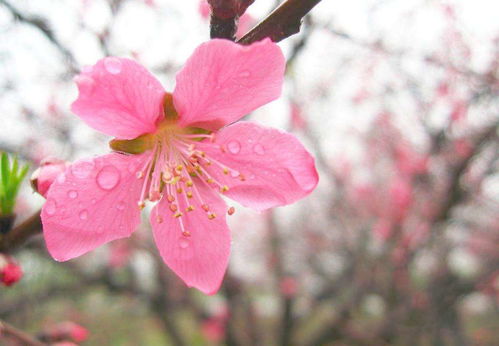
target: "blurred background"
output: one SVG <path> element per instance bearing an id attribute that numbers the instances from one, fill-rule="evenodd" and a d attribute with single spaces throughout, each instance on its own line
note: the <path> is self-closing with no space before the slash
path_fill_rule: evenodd
<path id="1" fill-rule="evenodd" d="M 293 132 L 315 156 L 320 176 L 319 186 L 309 197 L 293 205 L 260 214 L 236 205 L 236 213 L 228 219 L 233 238 L 230 266 L 219 294 L 209 297 L 187 288 L 162 262 L 153 243 L 146 212 L 139 230 L 130 239 L 115 241 L 76 260 L 58 264 L 48 255 L 41 235 L 0 260 L 0 266 L 12 263 L 23 272 L 21 280 L 0 285 L 0 319 L 44 341 L 66 340 L 85 345 L 499 345 L 499 138 L 499 4 L 493 0 L 367 0 L 323 1 L 305 18 L 301 33 L 279 43 L 288 60 L 283 97 L 247 116 L 251 120 Z M 109 138 L 88 127 L 68 110 L 78 91 L 72 79 L 81 68 L 109 55 L 132 57 L 150 69 L 169 91 L 173 90 L 175 74 L 198 44 L 209 39 L 209 8 L 199 0 L 0 0 L 0 151 L 18 155 L 21 162 L 30 164 L 29 175 L 47 155 L 69 161 L 108 151 Z M 44 201 L 24 181 L 14 210 L 18 224 L 37 212 Z M 241 20 L 238 36 L 263 19 L 280 1 L 256 0 Z M 24 345 L 1 333 L 0 345 Z"/>

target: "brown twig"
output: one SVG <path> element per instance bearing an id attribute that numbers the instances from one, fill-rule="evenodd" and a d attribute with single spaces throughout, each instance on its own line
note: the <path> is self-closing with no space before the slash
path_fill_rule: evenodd
<path id="1" fill-rule="evenodd" d="M 290 36 L 299 32 L 302 20 L 302 18 L 315 6 L 322 0 L 288 0 L 284 2 L 277 8 L 266 18 L 236 42 L 247 45 L 265 38 L 268 37 L 274 42 L 278 42 Z"/>
<path id="2" fill-rule="evenodd" d="M 47 346 L 47 344 L 39 341 L 30 335 L 18 329 L 4 321 L 0 320 L 0 340 L 5 335 L 10 337 L 20 342 L 21 345 L 28 346 Z"/>
<path id="3" fill-rule="evenodd" d="M 23 222 L 14 228 L 4 235 L 0 235 L 0 252 L 8 252 L 23 244 L 27 240 L 31 237 L 41 232 L 42 225 L 40 215 L 40 209 L 31 216 Z"/>
<path id="4" fill-rule="evenodd" d="M 235 34 L 237 30 L 238 19 L 255 0 L 207 0 L 212 10 L 210 25 L 210 38 L 224 38 L 233 41 L 235 40 Z"/>

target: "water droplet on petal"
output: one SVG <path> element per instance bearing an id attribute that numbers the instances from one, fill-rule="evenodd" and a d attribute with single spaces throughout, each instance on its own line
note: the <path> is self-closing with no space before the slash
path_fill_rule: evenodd
<path id="1" fill-rule="evenodd" d="M 91 173 L 95 165 L 93 161 L 91 160 L 83 160 L 77 162 L 71 166 L 71 171 L 73 175 L 77 178 L 82 179 L 87 178 Z"/>
<path id="2" fill-rule="evenodd" d="M 179 247 L 183 249 L 185 249 L 189 247 L 189 241 L 183 237 L 179 239 Z"/>
<path id="3" fill-rule="evenodd" d="M 73 81 L 77 84 L 80 93 L 86 93 L 84 94 L 90 93 L 93 91 L 95 84 L 94 80 L 90 77 L 85 75 L 79 75 L 75 77 L 74 77 Z"/>
<path id="4" fill-rule="evenodd" d="M 88 211 L 84 209 L 85 210 L 80 211 L 79 213 L 79 217 L 81 220 L 85 220 L 88 219 Z"/>
<path id="5" fill-rule="evenodd" d="M 55 214 L 57 210 L 57 206 L 54 200 L 53 199 L 49 199 L 45 204 L 44 208 L 45 212 L 49 215 L 53 215 Z"/>
<path id="6" fill-rule="evenodd" d="M 111 190 L 116 187 L 120 180 L 120 174 L 119 170 L 115 167 L 110 165 L 107 165 L 101 169 L 97 175 L 96 180 L 98 186 L 104 190 Z"/>
<path id="7" fill-rule="evenodd" d="M 111 73 L 112 74 L 118 74 L 120 73 L 122 68 L 122 64 L 120 60 L 118 58 L 112 57 L 108 57 L 104 59 L 104 66 L 107 72 Z"/>
<path id="8" fill-rule="evenodd" d="M 60 173 L 57 177 L 56 180 L 58 183 L 63 184 L 66 180 L 66 175 L 64 173 Z"/>
<path id="9" fill-rule="evenodd" d="M 265 150 L 263 146 L 260 144 L 256 144 L 253 148 L 254 153 L 256 153 L 258 155 L 263 155 L 265 154 Z"/>
<path id="10" fill-rule="evenodd" d="M 78 192 L 74 190 L 71 190 L 67 192 L 67 196 L 72 199 L 76 199 L 74 198 L 78 197 Z"/>
<path id="11" fill-rule="evenodd" d="M 243 71 L 238 75 L 241 77 L 245 78 L 250 76 L 251 75 L 250 71 L 246 70 L 244 71 Z"/>
<path id="12" fill-rule="evenodd" d="M 227 147 L 230 153 L 234 154 L 238 154 L 240 152 L 241 146 L 239 142 L 235 140 L 231 140 L 227 145 Z"/>
<path id="13" fill-rule="evenodd" d="M 125 206 L 125 203 L 122 201 L 120 202 L 116 205 L 116 208 L 119 210 L 124 210 Z"/>

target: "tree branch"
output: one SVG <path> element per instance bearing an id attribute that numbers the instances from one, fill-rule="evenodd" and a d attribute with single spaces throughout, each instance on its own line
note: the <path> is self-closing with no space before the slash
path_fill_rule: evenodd
<path id="1" fill-rule="evenodd" d="M 28 346 L 47 346 L 47 344 L 39 341 L 30 335 L 1 320 L 0 321 L 0 338 L 2 335 L 6 335 L 18 341 L 23 345 Z"/>
<path id="2" fill-rule="evenodd" d="M 224 38 L 233 41 L 235 40 L 235 34 L 237 30 L 238 19 L 255 0 L 207 0 L 210 6 L 212 11 L 210 23 L 210 38 Z"/>
<path id="3" fill-rule="evenodd" d="M 272 13 L 249 32 L 236 42 L 247 45 L 265 38 L 268 37 L 274 42 L 278 42 L 290 36 L 299 32 L 302 19 L 315 6 L 322 0 L 287 0 L 278 7 Z"/>
<path id="4" fill-rule="evenodd" d="M 40 209 L 31 216 L 23 222 L 14 228 L 4 235 L 0 235 L 0 252 L 8 252 L 21 245 L 29 238 L 41 232 L 42 225 L 40 215 Z"/>

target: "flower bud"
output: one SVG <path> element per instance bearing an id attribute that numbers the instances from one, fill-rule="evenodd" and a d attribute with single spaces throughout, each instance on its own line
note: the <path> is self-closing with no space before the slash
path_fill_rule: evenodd
<path id="1" fill-rule="evenodd" d="M 6 286 L 10 286 L 16 283 L 22 278 L 23 274 L 21 267 L 16 264 L 11 258 L 0 254 L 0 283 Z"/>
<path id="2" fill-rule="evenodd" d="M 57 177 L 57 176 L 65 171 L 67 167 L 67 162 L 59 159 L 49 157 L 44 159 L 41 163 L 39 168 L 32 174 L 31 179 L 31 184 L 34 190 L 44 197 L 46 197 L 46 194 L 51 185 Z"/>

